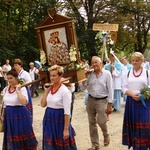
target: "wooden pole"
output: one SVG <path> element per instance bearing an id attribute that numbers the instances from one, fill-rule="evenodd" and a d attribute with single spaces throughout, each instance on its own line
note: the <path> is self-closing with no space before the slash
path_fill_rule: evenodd
<path id="1" fill-rule="evenodd" d="M 35 80 L 31 82 L 25 83 L 24 83 L 20 86 L 23 87 L 28 86 L 41 81 L 44 80 L 45 80 L 45 78 L 42 78 Z"/>
<path id="2" fill-rule="evenodd" d="M 28 86 L 41 81 L 46 79 L 44 78 L 39 78 L 41 79 L 34 80 L 34 81 L 22 84 L 21 87 L 23 87 Z M 67 77 L 69 78 L 64 78 L 62 79 L 62 83 L 71 79 L 71 77 Z M 52 85 L 52 83 L 48 83 L 51 85 Z M 67 84 L 68 84 L 68 83 L 67 82 Z"/>
<path id="3" fill-rule="evenodd" d="M 102 48 L 103 46 L 102 51 L 102 57 L 101 58 L 103 63 L 104 57 L 105 46 L 104 39 L 103 41 L 103 45 Z"/>

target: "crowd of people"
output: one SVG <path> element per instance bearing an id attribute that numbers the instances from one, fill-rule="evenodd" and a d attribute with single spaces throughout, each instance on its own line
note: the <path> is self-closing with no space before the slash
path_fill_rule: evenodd
<path id="1" fill-rule="evenodd" d="M 85 103 L 88 116 L 89 128 L 89 133 L 92 146 L 87 150 L 99 150 L 100 148 L 98 130 L 98 126 L 100 127 L 104 138 L 103 145 L 108 146 L 111 140 L 109 134 L 108 128 L 107 126 L 108 116 L 113 112 L 119 111 L 121 107 L 121 97 L 123 93 L 123 98 L 126 104 L 125 106 L 122 130 L 122 144 L 128 146 L 128 150 L 132 147 L 133 150 L 148 150 L 150 147 L 150 100 L 145 101 L 145 105 L 143 105 L 140 94 L 142 88 L 144 88 L 150 85 L 150 64 L 140 52 L 134 52 L 131 57 L 131 62 L 125 57 L 118 61 L 116 58 L 114 53 L 110 53 L 108 62 L 104 64 L 100 57 L 94 55 L 91 60 L 91 67 L 86 63 L 85 71 L 87 76 L 87 79 L 79 84 L 81 90 L 86 90 L 86 99 Z M 4 84 L 1 88 L 2 94 L 3 95 L 1 119 L 4 124 L 4 136 L 2 150 L 24 150 L 28 149 L 33 150 L 37 149 L 38 142 L 35 136 L 32 124 L 34 120 L 33 117 L 33 112 L 32 99 L 34 95 L 38 96 L 39 82 L 22 88 L 21 82 L 28 83 L 39 78 L 39 69 L 34 62 L 29 62 L 29 71 L 23 70 L 23 62 L 19 59 L 14 59 L 12 68 L 9 64 L 8 58 L 5 65 L 0 68 L 0 80 L 2 76 Z M 77 146 L 75 140 L 75 132 L 71 124 L 71 120 L 73 113 L 73 109 L 75 85 L 67 82 L 62 82 L 64 71 L 62 66 L 54 65 L 49 68 L 49 73 L 51 84 L 44 86 L 44 92 L 41 99 L 41 107 L 46 107 L 43 119 L 43 124 L 42 129 L 43 133 L 42 140 L 42 150 L 77 150 Z"/>

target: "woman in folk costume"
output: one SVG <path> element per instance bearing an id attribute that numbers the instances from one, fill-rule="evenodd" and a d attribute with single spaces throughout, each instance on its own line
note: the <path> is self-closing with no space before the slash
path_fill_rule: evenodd
<path id="1" fill-rule="evenodd" d="M 105 65 L 105 69 L 110 71 L 112 75 L 113 82 L 114 96 L 114 111 L 116 111 L 120 109 L 121 107 L 121 86 L 122 84 L 121 79 L 122 69 L 122 65 L 121 63 L 116 61 L 115 59 L 115 55 L 112 53 L 109 54 L 110 63 L 109 63 Z"/>
<path id="2" fill-rule="evenodd" d="M 32 82 L 32 80 L 28 72 L 24 70 L 22 66 L 23 66 L 23 62 L 19 59 L 15 59 L 13 63 L 14 64 L 14 68 L 17 72 L 18 74 L 18 78 L 24 82 L 26 83 L 31 82 Z M 28 87 L 26 87 L 27 92 L 28 96 L 28 101 L 29 99 L 27 106 L 28 109 L 30 113 L 31 118 L 33 119 L 33 108 L 31 95 L 30 88 Z"/>
<path id="3" fill-rule="evenodd" d="M 62 84 L 61 80 L 63 76 L 63 69 L 61 66 L 55 65 L 49 69 L 50 73 L 50 79 L 52 84 L 50 87 L 46 88 L 45 89 L 43 96 L 41 100 L 41 106 L 46 108 L 43 120 L 43 150 L 77 150 L 75 142 L 73 129 L 70 123 L 70 117 L 71 97 L 71 93 L 67 87 L 63 84 Z"/>
<path id="4" fill-rule="evenodd" d="M 26 106 L 28 102 L 28 97 L 26 88 L 24 87 L 21 88 L 21 86 L 19 83 L 18 74 L 14 68 L 7 73 L 7 77 L 9 84 L 8 86 L 4 88 L 3 93 L 3 104 L 2 119 L 4 123 L 4 131 L 3 146 L 2 150 L 36 150 L 37 148 L 37 141 L 34 134 L 32 126 L 32 121 L 30 117 L 30 114 Z"/>
<path id="5" fill-rule="evenodd" d="M 127 95 L 127 98 L 125 108 L 123 126 L 122 141 L 123 145 L 127 145 L 128 149 L 133 148 L 133 150 L 146 150 L 150 149 L 150 99 L 143 101 L 139 95 L 141 90 L 149 85 L 150 85 L 150 72 L 146 70 L 146 69 L 142 67 L 142 63 L 144 59 L 144 57 L 140 52 L 136 52 L 132 54 L 131 61 L 133 67 L 130 71 L 130 72 L 125 75 L 124 78 L 123 86 L 122 87 L 123 93 Z"/>

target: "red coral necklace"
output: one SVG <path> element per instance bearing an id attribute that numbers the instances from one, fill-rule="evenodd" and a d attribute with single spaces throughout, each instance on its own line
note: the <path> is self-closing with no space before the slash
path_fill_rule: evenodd
<path id="1" fill-rule="evenodd" d="M 137 76 L 135 73 L 133 68 L 133 74 L 135 77 L 139 77 L 142 73 L 143 72 L 143 68 L 141 68 L 141 70 L 139 74 Z"/>
<path id="2" fill-rule="evenodd" d="M 54 94 L 59 90 L 60 86 L 61 88 L 62 82 L 54 92 L 54 88 L 53 90 L 54 86 L 51 87 L 51 94 Z"/>
<path id="3" fill-rule="evenodd" d="M 11 86 L 9 86 L 8 91 L 11 95 L 13 93 L 17 90 L 15 89 L 11 90 Z"/>

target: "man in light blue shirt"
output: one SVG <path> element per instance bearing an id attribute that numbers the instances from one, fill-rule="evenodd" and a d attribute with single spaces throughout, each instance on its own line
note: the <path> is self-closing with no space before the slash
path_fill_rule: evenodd
<path id="1" fill-rule="evenodd" d="M 88 115 L 89 125 L 90 136 L 92 145 L 92 147 L 87 150 L 98 150 L 99 148 L 99 139 L 97 125 L 95 124 L 99 123 L 98 124 L 101 129 L 103 133 L 104 139 L 104 146 L 105 146 L 109 145 L 110 141 L 110 140 L 107 127 L 107 120 L 106 113 L 109 114 L 112 112 L 112 108 L 113 94 L 112 80 L 111 73 L 103 68 L 103 64 L 102 60 L 98 57 L 97 56 L 93 56 L 92 59 L 92 67 L 94 70 L 89 75 L 86 81 L 81 83 L 81 89 L 86 89 L 87 87 L 89 95 L 86 107 Z"/>

